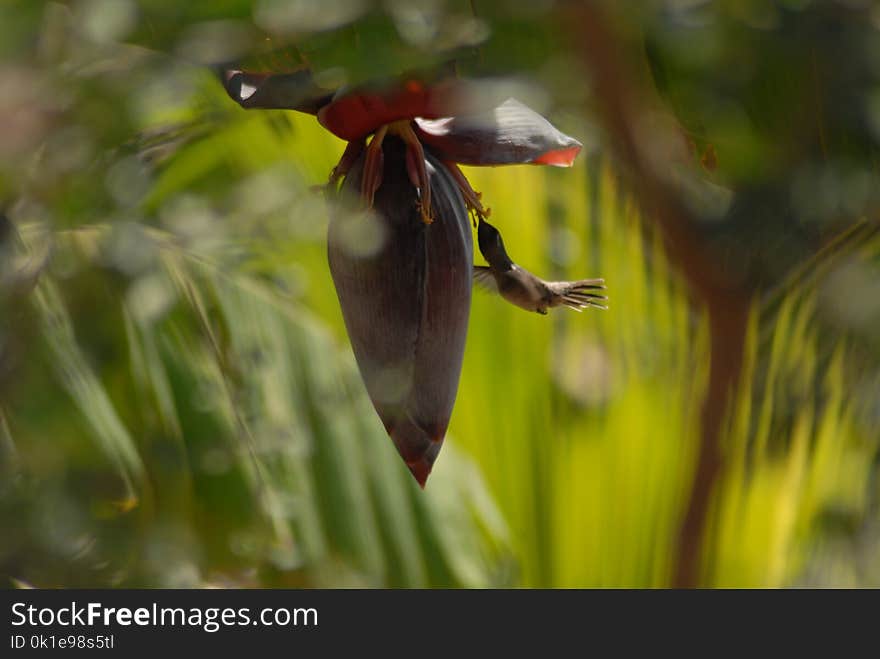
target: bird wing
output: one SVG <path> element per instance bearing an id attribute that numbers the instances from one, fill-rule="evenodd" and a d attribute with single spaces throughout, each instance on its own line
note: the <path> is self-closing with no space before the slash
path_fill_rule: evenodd
<path id="1" fill-rule="evenodd" d="M 490 267 L 484 266 L 474 266 L 474 283 L 478 285 L 482 290 L 492 293 L 498 294 L 499 290 L 497 282 Z"/>

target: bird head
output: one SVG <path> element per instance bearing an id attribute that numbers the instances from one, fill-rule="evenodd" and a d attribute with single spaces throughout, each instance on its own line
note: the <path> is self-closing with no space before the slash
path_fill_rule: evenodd
<path id="1" fill-rule="evenodd" d="M 480 250 L 491 266 L 496 269 L 505 270 L 511 268 L 512 262 L 507 253 L 500 232 L 493 226 L 481 218 L 478 227 L 478 241 Z"/>

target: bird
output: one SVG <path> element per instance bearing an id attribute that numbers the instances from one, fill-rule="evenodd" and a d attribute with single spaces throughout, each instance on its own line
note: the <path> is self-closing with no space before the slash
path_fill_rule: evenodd
<path id="1" fill-rule="evenodd" d="M 478 243 L 480 251 L 489 265 L 485 266 L 474 265 L 474 281 L 484 289 L 500 294 L 505 300 L 525 310 L 546 315 L 549 309 L 562 306 L 580 312 L 587 308 L 607 309 L 607 297 L 601 293 L 605 290 L 604 278 L 552 282 L 543 280 L 513 262 L 506 251 L 500 231 L 479 216 L 478 233 Z"/>

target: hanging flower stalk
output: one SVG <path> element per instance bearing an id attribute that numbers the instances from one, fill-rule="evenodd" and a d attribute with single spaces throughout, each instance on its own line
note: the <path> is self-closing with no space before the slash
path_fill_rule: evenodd
<path id="1" fill-rule="evenodd" d="M 223 77 L 227 93 L 245 108 L 287 108 L 315 114 L 322 126 L 348 143 L 339 163 L 330 174 L 331 189 L 338 185 L 371 213 L 357 216 L 334 209 L 329 228 L 328 260 L 349 337 L 367 392 L 390 437 L 418 483 L 423 487 L 441 448 L 453 409 L 463 358 L 474 279 L 519 307 L 541 313 L 554 306 L 605 308 L 602 279 L 547 283 L 511 261 L 497 229 L 489 224 L 480 194 L 474 191 L 457 165 L 500 165 L 528 163 L 570 167 L 582 144 L 557 130 L 544 118 L 513 98 L 491 108 L 480 107 L 474 84 L 449 77 L 432 83 L 412 78 L 334 92 L 319 88 L 306 70 L 283 75 L 226 71 Z M 368 248 L 352 239 L 351 222 L 372 222 Z M 488 266 L 474 266 L 471 216 L 478 225 L 479 246 Z"/>

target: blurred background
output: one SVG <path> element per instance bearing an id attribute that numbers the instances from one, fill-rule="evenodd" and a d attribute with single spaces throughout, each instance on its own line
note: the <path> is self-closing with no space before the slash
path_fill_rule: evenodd
<path id="1" fill-rule="evenodd" d="M 5 587 L 451 587 L 880 586 L 880 238 L 878 223 L 880 120 L 880 10 L 870 0 L 652 0 L 642 3 L 487 0 L 190 0 L 4 0 L 0 25 L 0 576 Z M 527 314 L 489 295 L 474 294 L 462 379 L 447 441 L 425 492 L 419 490 L 375 415 L 357 372 L 326 263 L 327 202 L 312 186 L 323 183 L 345 146 L 309 116 L 287 111 L 243 110 L 227 97 L 214 70 L 221 65 L 278 73 L 308 66 L 328 88 L 451 63 L 462 76 L 489 77 L 586 145 L 573 168 L 465 168 L 517 262 L 550 280 L 604 276 L 612 299 L 608 312 Z"/>

